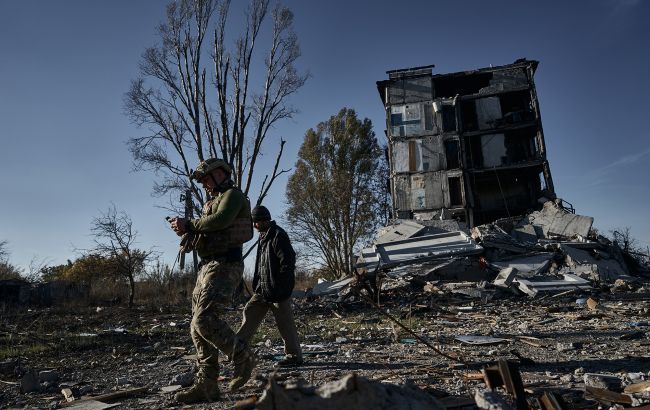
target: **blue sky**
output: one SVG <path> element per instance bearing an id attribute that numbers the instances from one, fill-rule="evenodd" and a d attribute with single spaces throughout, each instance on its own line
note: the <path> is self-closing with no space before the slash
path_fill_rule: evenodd
<path id="1" fill-rule="evenodd" d="M 550 165 L 558 195 L 572 203 L 580 214 L 594 216 L 595 226 L 604 232 L 629 225 L 642 246 L 650 246 L 648 167 L 650 160 L 650 140 L 645 120 L 650 113 L 649 38 L 650 2 L 639 0 L 604 0 L 525 2 L 517 1 L 303 1 L 284 2 L 295 12 L 295 27 L 302 49 L 299 67 L 312 73 L 310 80 L 291 101 L 301 112 L 272 131 L 265 158 L 267 165 L 274 157 L 278 136 L 288 140 L 283 168 L 292 167 L 305 131 L 347 106 L 371 119 L 382 140 L 385 120 L 375 81 L 387 79 L 386 70 L 435 64 L 434 73 L 445 73 L 511 63 L 521 57 L 540 60 L 536 81 Z M 53 265 L 78 257 L 73 249 L 90 247 L 90 222 L 113 203 L 132 216 L 141 248 L 155 247 L 171 263 L 178 242 L 163 219 L 167 212 L 157 207 L 162 201 L 151 196 L 153 174 L 131 171 L 132 161 L 125 143 L 131 136 L 144 135 L 123 114 L 122 97 L 137 74 L 141 53 L 156 42 L 156 25 L 162 20 L 166 2 L 150 0 L 62 1 L 3 0 L 0 5 L 0 240 L 9 240 L 10 262 L 25 268 L 34 260 Z M 286 178 L 278 180 L 267 203 L 274 215 L 282 215 Z M 233 29 L 241 18 L 243 1 L 232 1 Z"/>

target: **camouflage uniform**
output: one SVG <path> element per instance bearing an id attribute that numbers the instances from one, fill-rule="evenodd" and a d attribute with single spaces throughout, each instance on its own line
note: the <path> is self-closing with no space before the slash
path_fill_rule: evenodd
<path id="1" fill-rule="evenodd" d="M 234 231 L 236 229 L 246 229 L 246 223 L 250 228 L 250 207 L 243 193 L 234 187 L 205 203 L 201 219 L 190 220 L 188 224 L 189 231 L 201 234 L 196 247 L 202 261 L 192 299 L 192 312 L 191 333 L 197 352 L 199 367 L 210 377 L 218 375 L 218 349 L 233 358 L 241 351 L 246 350 L 246 344 L 235 337 L 235 333 L 223 319 L 224 309 L 232 299 L 233 293 L 241 281 L 244 268 L 244 264 L 241 258 L 241 244 L 232 237 L 242 234 Z M 236 227 L 239 221 L 244 227 Z"/>
<path id="2" fill-rule="evenodd" d="M 242 244 L 252 236 L 252 223 L 250 217 L 250 204 L 244 194 L 229 181 L 228 185 L 221 194 L 207 202 L 204 206 L 201 218 L 188 221 L 185 227 L 188 233 L 196 235 L 194 247 L 201 258 L 201 263 L 192 297 L 192 319 L 190 329 L 191 336 L 197 352 L 197 362 L 199 369 L 194 385 L 187 391 L 177 394 L 176 399 L 187 403 L 218 398 L 218 389 L 216 380 L 219 374 L 218 353 L 219 349 L 233 359 L 235 366 L 235 378 L 230 387 L 236 388 L 244 384 L 249 378 L 254 366 L 254 359 L 245 341 L 237 337 L 232 329 L 224 319 L 225 308 L 231 302 L 233 294 L 242 279 L 244 264 L 242 260 Z"/>
<path id="3" fill-rule="evenodd" d="M 192 319 L 190 329 L 191 336 L 197 352 L 197 360 L 199 368 L 208 378 L 216 379 L 219 373 L 218 350 L 222 351 L 230 357 L 234 357 L 234 353 L 245 349 L 246 345 L 238 340 L 230 326 L 223 319 L 225 308 L 232 299 L 232 295 L 240 282 L 244 266 L 243 262 L 227 262 L 211 261 L 202 265 L 198 273 L 196 284 L 192 296 Z"/>

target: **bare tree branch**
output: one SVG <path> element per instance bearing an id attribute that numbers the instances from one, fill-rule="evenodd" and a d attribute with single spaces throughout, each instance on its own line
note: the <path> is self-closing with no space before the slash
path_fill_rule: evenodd
<path id="1" fill-rule="evenodd" d="M 293 117 L 297 110 L 288 105 L 288 99 L 307 81 L 308 75 L 299 73 L 294 64 L 301 54 L 293 28 L 293 15 L 289 9 L 279 6 L 269 11 L 269 0 L 251 0 L 246 11 L 246 23 L 232 48 L 226 45 L 227 27 L 231 0 L 179 0 L 168 4 L 166 21 L 159 26 L 159 44 L 144 51 L 140 67 L 140 77 L 133 81 L 130 90 L 125 94 L 124 109 L 133 123 L 148 131 L 148 135 L 130 138 L 129 145 L 136 170 L 153 170 L 156 176 L 153 193 L 160 197 L 191 189 L 198 209 L 206 197 L 189 178 L 196 163 L 208 157 L 218 156 L 234 166 L 233 179 L 247 195 L 250 190 L 258 160 L 271 130 L 279 121 Z M 281 149 L 274 169 L 266 179 L 260 191 L 260 201 L 266 196 L 278 176 L 287 171 L 280 168 Z M 263 58 L 265 65 L 263 86 L 257 91 L 251 83 L 258 58 Z M 268 50 L 260 49 L 263 29 L 269 20 L 271 26 Z M 176 203 L 169 206 L 180 211 L 181 205 Z M 211 65 L 205 64 L 207 55 Z"/>
<path id="2" fill-rule="evenodd" d="M 132 307 L 135 293 L 135 278 L 144 272 L 146 262 L 154 252 L 150 250 L 146 251 L 135 248 L 137 233 L 134 229 L 130 216 L 124 211 L 118 212 L 113 203 L 108 210 L 92 220 L 91 231 L 94 237 L 94 246 L 91 250 L 86 252 L 86 256 L 91 255 L 97 255 L 108 260 L 113 274 L 128 281 L 129 285 L 129 307 Z"/>

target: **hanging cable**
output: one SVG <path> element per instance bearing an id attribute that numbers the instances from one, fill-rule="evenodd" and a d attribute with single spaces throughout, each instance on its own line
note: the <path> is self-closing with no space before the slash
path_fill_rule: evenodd
<path id="1" fill-rule="evenodd" d="M 500 181 L 500 180 L 496 167 L 493 167 L 493 169 L 495 173 L 499 187 L 499 188 L 502 198 L 503 199 L 505 208 L 509 218 L 510 217 L 511 217 L 508 207 L 506 198 L 505 197 Z"/>

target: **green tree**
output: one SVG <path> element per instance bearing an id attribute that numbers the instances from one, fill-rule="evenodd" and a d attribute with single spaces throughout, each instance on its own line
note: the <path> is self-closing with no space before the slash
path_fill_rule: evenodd
<path id="1" fill-rule="evenodd" d="M 362 240 L 371 238 L 378 226 L 386 222 L 387 200 L 385 181 L 387 168 L 382 148 L 376 139 L 370 119 L 359 120 L 354 110 L 345 108 L 336 115 L 306 132 L 294 173 L 290 176 L 287 187 L 288 225 L 293 240 L 299 244 L 301 253 L 316 263 L 322 262 L 325 269 L 320 271 L 330 278 L 337 278 L 352 273 L 353 256 Z"/>
<path id="2" fill-rule="evenodd" d="M 103 256 L 95 253 L 86 253 L 78 258 L 73 262 L 69 261 L 67 265 L 61 265 L 53 270 L 60 273 L 54 277 L 57 279 L 80 283 L 91 286 L 95 281 L 111 277 L 111 270 L 112 264 L 110 260 Z"/>
<path id="3" fill-rule="evenodd" d="M 68 259 L 67 264 L 56 265 L 52 266 L 45 266 L 40 270 L 41 278 L 44 282 L 52 281 L 57 280 L 65 280 L 65 275 L 68 270 L 73 267 L 73 262 Z"/>
<path id="4" fill-rule="evenodd" d="M 129 144 L 136 169 L 153 169 L 159 177 L 154 186 L 154 193 L 160 196 L 191 191 L 197 203 L 203 204 L 204 196 L 198 185 L 189 179 L 192 166 L 208 157 L 220 157 L 233 165 L 233 178 L 245 193 L 249 193 L 260 155 L 269 131 L 281 121 L 292 117 L 297 111 L 288 104 L 289 97 L 302 87 L 309 75 L 297 72 L 295 64 L 301 53 L 293 27 L 293 12 L 279 5 L 271 10 L 268 0 L 250 0 L 244 22 L 236 28 L 242 32 L 233 36 L 235 42 L 231 47 L 227 25 L 231 0 L 179 0 L 168 4 L 166 21 L 159 26 L 160 43 L 144 52 L 139 75 L 125 96 L 125 110 L 134 123 L 150 131 L 149 135 L 131 138 Z M 281 139 L 274 169 L 263 178 L 258 201 L 263 199 L 278 175 L 288 171 L 278 169 L 285 141 Z M 260 50 L 262 40 L 268 40 L 266 47 Z M 259 33 L 269 33 L 264 39 Z"/>

